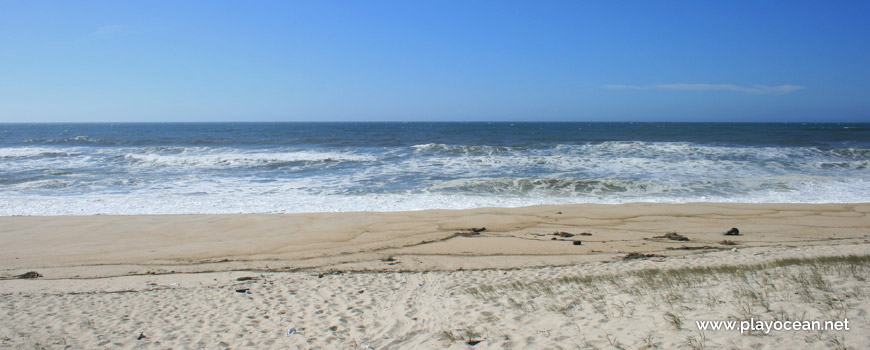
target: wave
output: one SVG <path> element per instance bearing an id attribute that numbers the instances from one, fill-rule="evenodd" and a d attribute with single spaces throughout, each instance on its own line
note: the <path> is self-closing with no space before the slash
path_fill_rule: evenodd
<path id="1" fill-rule="evenodd" d="M 304 163 L 372 162 L 378 159 L 374 155 L 339 152 L 296 151 L 286 152 L 257 152 L 215 151 L 212 149 L 196 150 L 185 149 L 181 150 L 173 149 L 165 152 L 128 153 L 123 155 L 124 158 L 135 163 L 151 165 L 183 167 L 218 168 L 257 167 L 272 167 Z"/>
<path id="2" fill-rule="evenodd" d="M 78 184 L 77 180 L 54 178 L 47 179 L 43 176 L 39 176 L 28 179 L 25 181 L 9 181 L 8 184 L 15 184 L 15 188 L 19 190 L 35 190 L 39 191 L 52 190 L 59 190 L 73 187 Z"/>
<path id="3" fill-rule="evenodd" d="M 862 148 L 845 148 L 843 149 L 838 149 L 830 151 L 834 155 L 847 158 L 864 159 L 870 159 L 870 149 Z"/>
<path id="4" fill-rule="evenodd" d="M 870 161 L 843 161 L 839 162 L 818 162 L 811 164 L 820 169 L 840 169 L 863 170 L 870 168 Z"/>
<path id="5" fill-rule="evenodd" d="M 673 189 L 670 185 L 650 182 L 626 180 L 608 180 L 557 178 L 513 178 L 502 177 L 498 178 L 474 178 L 445 181 L 432 186 L 431 190 L 435 191 L 501 195 L 527 195 L 531 194 L 565 196 L 580 195 L 609 195 L 619 193 L 629 195 L 641 195 L 655 193 L 664 193 Z"/>
<path id="6" fill-rule="evenodd" d="M 73 137 L 66 138 L 46 139 L 29 139 L 24 141 L 25 143 L 36 144 L 63 144 L 86 145 L 92 145 L 96 144 L 107 145 L 111 145 L 120 144 L 117 142 L 115 142 L 85 135 L 80 135 Z"/>
<path id="7" fill-rule="evenodd" d="M 94 187 L 88 187 L 89 191 L 76 196 L 57 196 L 56 190 L 32 191 L 25 197 L 14 191 L 0 191 L 0 215 L 83 215 L 106 214 L 124 215 L 145 214 L 217 214 L 240 213 L 287 213 L 353 211 L 401 211 L 431 209 L 464 209 L 484 207 L 513 207 L 548 204 L 596 203 L 611 204 L 634 202 L 684 203 L 689 202 L 792 203 L 847 203 L 866 202 L 870 195 L 870 182 L 859 180 L 836 182 L 822 182 L 808 181 L 788 186 L 771 184 L 752 184 L 758 191 L 740 192 L 736 183 L 709 183 L 709 187 L 724 186 L 719 193 L 687 193 L 676 196 L 671 192 L 636 196 L 620 193 L 597 195 L 556 196 L 536 195 L 497 195 L 446 191 L 403 193 L 338 194 L 310 191 L 309 186 L 262 184 L 239 180 L 237 184 L 220 181 L 216 183 L 196 183 L 189 187 L 173 184 L 170 190 L 159 191 L 167 185 L 162 183 L 157 187 L 143 187 L 126 193 L 114 192 L 110 193 L 94 192 Z M 48 187 L 65 185 L 58 183 L 44 183 Z M 622 188 L 626 184 L 608 183 Z M 694 186 L 705 186 L 700 182 Z"/>
<path id="8" fill-rule="evenodd" d="M 413 149 L 418 152 L 433 154 L 448 155 L 461 155 L 486 156 L 508 154 L 525 150 L 525 148 L 515 147 L 496 146 L 484 145 L 457 145 L 437 144 L 431 143 L 429 144 L 422 144 L 410 146 Z"/>
<path id="9" fill-rule="evenodd" d="M 463 209 L 483 207 L 513 207 L 545 204 L 653 202 L 677 203 L 698 202 L 789 203 L 843 203 L 866 202 L 870 195 L 870 182 L 861 179 L 835 180 L 824 178 L 794 178 L 790 177 L 759 179 L 673 182 L 555 178 L 477 178 L 443 181 L 423 189 L 395 191 L 339 191 L 322 179 L 306 177 L 259 182 L 239 177 L 220 177 L 202 181 L 186 177 L 153 179 L 144 183 L 131 179 L 122 183 L 107 181 L 77 181 L 73 179 L 40 179 L 31 183 L 15 185 L 0 193 L 0 215 L 77 215 L 110 214 L 280 213 L 346 211 L 400 211 L 430 209 Z M 345 188 L 357 180 L 347 179 L 338 187 Z M 75 190 L 77 195 L 62 195 Z"/>
<path id="10" fill-rule="evenodd" d="M 672 142 L 608 141 L 571 144 L 524 144 L 520 146 L 425 144 L 358 148 L 340 147 L 298 148 L 294 147 L 157 145 L 131 146 L 41 146 L 0 148 L 0 213 L 63 212 L 62 207 L 39 209 L 38 205 L 72 206 L 80 196 L 96 198 L 92 204 L 109 211 L 98 199 L 106 197 L 122 212 L 134 204 L 143 212 L 159 212 L 158 204 L 214 205 L 222 212 L 271 212 L 274 206 L 290 211 L 369 210 L 381 211 L 565 203 L 615 203 L 633 201 L 674 202 L 712 201 L 767 202 L 860 202 L 869 200 L 870 152 L 864 148 L 827 149 L 814 147 L 753 147 Z M 193 213 L 212 210 L 204 207 L 177 208 L 172 213 Z M 4 199 L 19 209 L 2 209 Z M 149 195 L 156 202 L 136 204 Z M 234 206 L 237 200 L 248 201 L 245 207 Z M 300 198 L 312 199 L 304 204 Z"/>
<path id="11" fill-rule="evenodd" d="M 433 193 L 457 193 L 487 196 L 514 196 L 532 198 L 595 198 L 599 201 L 608 202 L 623 202 L 632 200 L 649 201 L 677 201 L 684 200 L 703 201 L 713 197 L 722 202 L 730 200 L 752 202 L 761 200 L 754 198 L 775 196 L 792 198 L 791 201 L 801 201 L 802 191 L 813 192 L 806 189 L 832 183 L 829 179 L 807 179 L 788 177 L 774 177 L 759 179 L 718 179 L 682 181 L 670 181 L 666 179 L 654 181 L 606 179 L 537 178 L 473 178 L 444 181 L 431 186 L 428 190 Z M 845 187 L 865 189 L 866 183 L 860 182 Z"/>
<path id="12" fill-rule="evenodd" d="M 714 160 L 741 160 L 764 159 L 803 158 L 814 156 L 820 156 L 824 154 L 815 147 L 747 147 L 704 145 L 684 142 L 652 142 L 630 141 L 610 141 L 606 142 L 576 146 L 572 145 L 560 145 L 556 148 L 568 153 L 594 155 L 602 157 L 634 157 L 672 159 L 699 158 Z"/>
<path id="13" fill-rule="evenodd" d="M 632 157 L 670 159 L 700 158 L 714 160 L 751 160 L 805 158 L 845 158 L 863 160 L 870 160 L 870 149 L 860 148 L 851 148 L 828 150 L 823 150 L 816 147 L 758 147 L 715 145 L 705 145 L 687 142 L 608 141 L 576 144 L 562 144 L 534 147 L 527 147 L 484 145 L 452 145 L 431 143 L 410 146 L 418 155 L 441 156 L 466 156 L 470 157 L 515 155 L 520 156 L 568 156 L 588 158 L 628 158 Z"/>
<path id="14" fill-rule="evenodd" d="M 854 170 L 866 169 L 867 160 L 846 159 L 813 148 L 796 148 L 788 149 L 708 146 L 680 143 L 606 142 L 597 144 L 575 145 L 559 145 L 544 149 L 512 149 L 502 152 L 482 151 L 477 154 L 414 154 L 395 164 L 396 171 L 409 171 L 460 178 L 475 177 L 505 177 L 551 176 L 570 173 L 573 178 L 601 178 L 634 179 L 677 178 L 690 180 L 697 177 L 740 178 L 771 176 L 784 173 L 803 173 L 816 174 L 834 166 Z M 439 145 L 424 145 L 429 149 L 444 149 Z M 465 152 L 468 146 L 451 146 Z"/>
<path id="15" fill-rule="evenodd" d="M 0 159 L 27 158 L 32 158 L 43 157 L 47 158 L 64 157 L 72 156 L 81 154 L 81 151 L 70 149 L 63 149 L 43 147 L 11 147 L 7 148 L 0 148 Z"/>

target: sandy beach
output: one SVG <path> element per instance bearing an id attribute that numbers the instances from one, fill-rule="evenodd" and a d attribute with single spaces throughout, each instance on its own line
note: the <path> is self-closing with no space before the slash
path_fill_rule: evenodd
<path id="1" fill-rule="evenodd" d="M 0 20 L 0 349 L 323 349 L 327 350 L 512 349 L 670 349 L 870 350 L 870 88 L 869 1 L 820 2 L 408 1 L 158 1 L 76 2 L 72 1 L 4 1 Z"/>
<path id="2" fill-rule="evenodd" d="M 870 277 L 870 204 L 635 204 L 579 205 L 388 212 L 292 214 L 0 217 L 2 320 L 0 324 L 0 348 L 297 348 L 301 349 L 510 348 L 782 348 L 866 348 L 870 343 L 866 277 Z M 753 331 L 699 330 L 696 321 L 764 321 L 849 320 L 850 331 Z M 35 279 L 14 278 L 31 270 L 42 275 Z M 737 227 L 740 235 L 723 235 Z"/>

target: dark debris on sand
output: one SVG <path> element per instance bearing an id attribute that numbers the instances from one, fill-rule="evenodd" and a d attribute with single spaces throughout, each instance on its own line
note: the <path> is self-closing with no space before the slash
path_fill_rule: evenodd
<path id="1" fill-rule="evenodd" d="M 658 257 L 664 257 L 664 256 L 651 253 L 642 253 L 632 252 L 634 253 L 629 253 L 623 257 L 623 260 L 645 259 L 649 258 Z"/>
<path id="2" fill-rule="evenodd" d="M 729 248 L 725 248 L 716 246 L 705 245 L 703 246 L 688 246 L 672 247 L 668 247 L 665 249 L 672 250 L 720 250 L 727 249 Z"/>
<path id="3" fill-rule="evenodd" d="M 487 230 L 484 226 L 480 228 L 473 228 L 463 229 L 457 232 L 455 232 L 455 235 L 460 236 L 473 236 L 481 234 L 479 233 Z"/>
<path id="4" fill-rule="evenodd" d="M 686 237 L 675 232 L 669 232 L 665 234 L 665 235 L 652 237 L 655 238 L 660 238 L 677 241 L 689 241 L 689 238 Z"/>
<path id="5" fill-rule="evenodd" d="M 41 277 L 43 277 L 43 275 L 35 271 L 32 271 L 19 275 L 14 276 L 14 278 L 21 279 L 35 279 Z"/>

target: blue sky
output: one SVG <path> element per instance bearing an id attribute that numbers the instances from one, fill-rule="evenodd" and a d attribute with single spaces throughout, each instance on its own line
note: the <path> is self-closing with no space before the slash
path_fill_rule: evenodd
<path id="1" fill-rule="evenodd" d="M 523 121 L 870 121 L 870 1 L 372 1 L 0 1 L 0 122 L 183 121 Z"/>

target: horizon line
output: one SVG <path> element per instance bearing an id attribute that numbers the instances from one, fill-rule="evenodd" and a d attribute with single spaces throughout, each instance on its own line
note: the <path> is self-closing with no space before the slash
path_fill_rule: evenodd
<path id="1" fill-rule="evenodd" d="M 750 121 L 670 121 L 666 120 L 656 121 L 647 120 L 607 121 L 575 121 L 553 120 L 532 121 L 524 120 L 489 121 L 483 120 L 457 121 L 432 120 L 404 121 L 376 120 L 361 120 L 357 121 L 64 121 L 60 122 L 54 121 L 16 122 L 0 122 L 0 125 L 7 124 L 203 124 L 236 123 L 264 124 L 269 123 L 320 123 L 324 124 L 353 123 L 687 123 L 732 124 L 760 124 L 764 123 L 779 124 L 870 124 L 870 121 Z"/>

